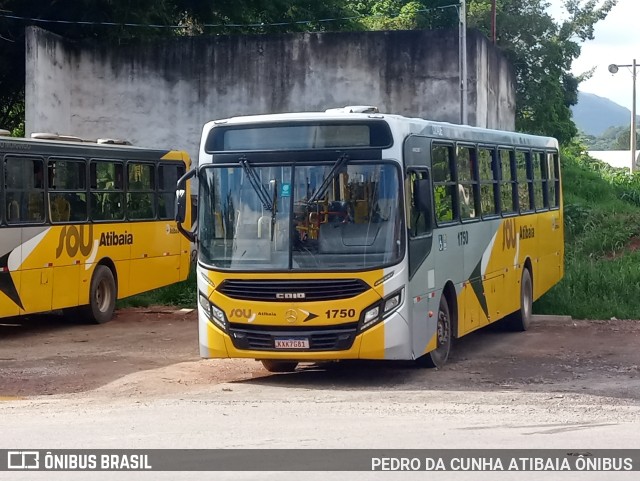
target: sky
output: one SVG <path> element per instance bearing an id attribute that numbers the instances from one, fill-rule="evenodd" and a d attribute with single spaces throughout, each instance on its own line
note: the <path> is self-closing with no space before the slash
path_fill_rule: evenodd
<path id="1" fill-rule="evenodd" d="M 608 64 L 632 64 L 635 57 L 637 65 L 640 61 L 640 0 L 618 0 L 617 4 L 611 11 L 606 19 L 596 24 L 594 32 L 594 39 L 583 43 L 580 57 L 574 61 L 572 70 L 574 74 L 581 74 L 593 67 L 597 67 L 592 78 L 580 84 L 579 90 L 608 98 L 621 105 L 630 109 L 632 104 L 633 78 L 630 68 L 622 68 L 614 75 L 608 72 Z M 551 4 L 550 13 L 560 19 L 567 12 L 562 8 L 563 0 L 546 0 Z M 640 81 L 636 89 L 640 98 Z M 637 68 L 637 78 L 640 77 L 640 68 Z"/>

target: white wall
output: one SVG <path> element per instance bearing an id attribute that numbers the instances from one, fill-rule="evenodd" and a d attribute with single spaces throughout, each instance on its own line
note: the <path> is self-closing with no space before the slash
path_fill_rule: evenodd
<path id="1" fill-rule="evenodd" d="M 244 114 L 320 110 L 347 105 L 376 105 L 384 112 L 455 122 L 459 122 L 458 31 L 415 31 L 324 33 L 177 38 L 120 45 L 69 42 L 38 28 L 30 27 L 27 32 L 26 134 L 45 131 L 91 138 L 107 137 L 127 139 L 138 146 L 187 150 L 196 159 L 202 124 L 210 120 Z M 469 56 L 469 121 L 472 125 L 513 130 L 515 123 L 515 95 L 512 69 L 502 54 L 481 35 L 473 31 L 468 34 Z"/>
<path id="2" fill-rule="evenodd" d="M 614 151 L 589 151 L 588 154 L 595 159 L 600 160 L 614 167 L 619 168 L 631 169 L 631 150 L 616 150 Z M 640 155 L 636 155 L 636 161 L 640 156 Z"/>

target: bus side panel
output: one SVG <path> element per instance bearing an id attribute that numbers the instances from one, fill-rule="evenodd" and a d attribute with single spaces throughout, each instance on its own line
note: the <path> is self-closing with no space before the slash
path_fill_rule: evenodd
<path id="1" fill-rule="evenodd" d="M 21 283 L 21 272 L 17 271 L 18 272 L 0 272 L 0 317 L 5 317 L 16 316 L 20 314 L 20 305 L 15 301 L 19 301 L 19 291 Z"/>
<path id="2" fill-rule="evenodd" d="M 191 265 L 192 246 L 189 240 L 188 240 L 181 235 L 180 246 L 180 255 L 179 276 L 179 280 L 183 281 L 187 279 L 190 273 Z M 193 251 L 195 256 L 195 249 L 194 251 Z"/>
<path id="3" fill-rule="evenodd" d="M 40 269 L 26 269 L 22 271 L 21 282 L 23 288 L 21 292 L 21 300 L 25 308 L 19 312 L 21 314 L 43 312 L 51 310 L 52 294 L 53 268 L 42 268 Z"/>
<path id="4" fill-rule="evenodd" d="M 21 272 L 21 282 L 20 297 L 23 307 L 19 312 L 22 314 L 47 311 L 51 310 L 53 277 L 51 249 L 53 241 L 50 228 L 44 227 L 26 227 L 21 229 L 21 251 L 20 256 L 14 253 Z"/>
<path id="5" fill-rule="evenodd" d="M 489 273 L 483 282 L 483 287 L 487 297 L 487 303 L 490 307 L 489 311 L 490 317 L 489 322 L 493 322 L 503 318 L 519 308 L 521 271 L 523 259 L 529 254 L 521 248 L 518 231 L 522 217 L 515 216 L 502 219 L 488 254 L 486 271 Z"/>
<path id="6" fill-rule="evenodd" d="M 78 265 L 62 266 L 53 268 L 52 310 L 77 306 L 79 302 L 80 292 L 80 276 L 82 267 L 79 263 Z"/>
<path id="7" fill-rule="evenodd" d="M 114 276 L 117 284 L 118 298 L 124 297 L 129 289 L 129 277 L 128 273 L 132 246 L 135 241 L 142 242 L 143 240 L 132 237 L 129 224 L 122 222 L 110 224 L 89 224 L 92 228 L 92 234 L 93 244 L 89 256 L 85 257 L 81 268 L 79 294 L 79 305 L 88 305 L 91 279 L 96 266 L 101 262 L 115 266 L 116 271 Z"/>
<path id="8" fill-rule="evenodd" d="M 164 257 L 157 257 L 131 260 L 129 277 L 130 279 L 129 290 L 126 295 L 118 296 L 119 298 L 137 294 L 175 283 L 179 281 L 179 262 L 180 258 L 177 256 L 166 256 Z"/>
<path id="9" fill-rule="evenodd" d="M 561 279 L 562 275 L 563 253 L 563 222 L 560 210 L 553 210 L 539 214 L 538 228 L 535 234 L 538 239 L 540 255 L 538 262 L 537 276 L 534 280 L 534 299 L 537 299 L 547 291 Z"/>
<path id="10" fill-rule="evenodd" d="M 18 315 L 20 312 L 20 304 L 21 273 L 19 270 L 19 264 L 14 261 L 21 257 L 21 228 L 7 228 L 5 227 L 1 229 L 0 246 L 0 316 L 5 317 Z"/>
<path id="11" fill-rule="evenodd" d="M 131 263 L 129 277 L 129 289 L 126 295 L 132 295 L 177 282 L 180 278 L 181 257 L 179 232 L 172 226 L 173 222 L 169 221 L 155 221 L 153 222 L 144 222 L 132 223 L 129 227 L 133 237 L 133 242 L 131 246 Z M 125 297 L 124 293 L 118 297 Z M 148 274 L 153 271 L 153 275 Z"/>

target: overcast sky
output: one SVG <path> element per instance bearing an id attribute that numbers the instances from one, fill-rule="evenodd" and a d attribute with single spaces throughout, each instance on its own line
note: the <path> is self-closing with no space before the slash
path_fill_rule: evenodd
<path id="1" fill-rule="evenodd" d="M 618 0 L 618 4 L 614 7 L 605 20 L 598 23 L 595 28 L 595 39 L 582 44 L 582 54 L 573 64 L 573 74 L 579 74 L 596 66 L 596 70 L 591 79 L 582 83 L 579 88 L 582 91 L 591 93 L 608 98 L 619 104 L 631 109 L 632 99 L 632 78 L 631 69 L 621 67 L 616 75 L 610 74 L 607 68 L 609 64 L 632 64 L 634 59 L 640 64 L 640 0 Z M 548 0 L 551 4 L 551 13 L 561 17 L 562 13 L 566 13 L 562 8 L 563 0 Z M 638 82 L 638 95 L 640 98 L 640 82 Z"/>

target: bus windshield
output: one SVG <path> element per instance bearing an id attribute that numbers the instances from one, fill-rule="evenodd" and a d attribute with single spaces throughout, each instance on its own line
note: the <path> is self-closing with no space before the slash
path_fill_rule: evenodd
<path id="1" fill-rule="evenodd" d="M 400 184 L 397 166 L 393 163 L 354 161 L 341 157 L 330 163 L 310 165 L 261 165 L 243 157 L 236 166 L 206 166 L 200 172 L 199 225 L 200 262 L 217 268 L 252 271 L 287 270 L 352 270 L 376 268 L 399 262 L 402 252 L 403 217 L 399 208 Z"/>

